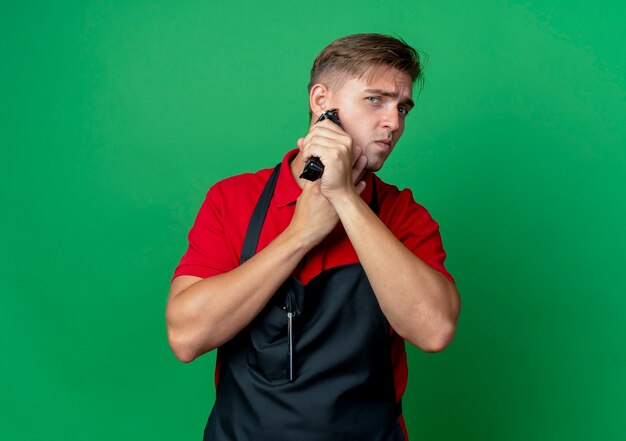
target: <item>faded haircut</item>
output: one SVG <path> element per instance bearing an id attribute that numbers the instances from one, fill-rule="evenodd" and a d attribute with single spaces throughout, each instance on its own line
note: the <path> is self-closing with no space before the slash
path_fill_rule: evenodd
<path id="1" fill-rule="evenodd" d="M 416 81 L 421 85 L 423 81 L 422 70 L 419 53 L 401 39 L 385 35 L 369 33 L 371 34 L 354 34 L 336 40 L 331 43 L 320 52 L 313 63 L 308 90 L 310 91 L 314 84 L 322 83 L 332 87 L 337 87 L 342 84 L 344 80 L 365 75 L 372 75 L 382 69 L 395 69 L 408 75 L 414 85 Z"/>

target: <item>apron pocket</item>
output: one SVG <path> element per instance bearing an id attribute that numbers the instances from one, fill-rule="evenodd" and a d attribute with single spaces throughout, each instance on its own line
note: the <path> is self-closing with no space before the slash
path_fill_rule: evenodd
<path id="1" fill-rule="evenodd" d="M 274 382 L 285 382 L 289 380 L 287 379 L 288 357 L 287 313 L 284 309 L 270 304 L 252 323 L 250 330 L 250 345 L 247 357 L 248 363 L 252 369 L 262 375 L 267 381 Z"/>

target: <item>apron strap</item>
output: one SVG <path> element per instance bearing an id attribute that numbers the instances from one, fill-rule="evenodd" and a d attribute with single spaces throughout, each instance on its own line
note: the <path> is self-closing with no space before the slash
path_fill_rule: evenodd
<path id="1" fill-rule="evenodd" d="M 369 206 L 372 211 L 378 216 L 378 209 L 379 209 L 377 193 L 376 184 L 376 177 L 373 173 L 372 176 L 372 193 L 371 200 Z"/>
<path id="2" fill-rule="evenodd" d="M 275 168 L 266 184 L 253 212 L 246 234 L 244 241 L 240 258 L 240 264 L 242 264 L 250 258 L 255 255 L 260 235 L 269 206 L 272 198 L 281 166 L 280 162 Z"/>

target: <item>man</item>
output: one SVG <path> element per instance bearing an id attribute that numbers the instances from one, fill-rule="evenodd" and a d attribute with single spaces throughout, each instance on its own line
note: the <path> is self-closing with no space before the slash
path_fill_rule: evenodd
<path id="1" fill-rule="evenodd" d="M 229 178 L 212 186 L 189 234 L 189 247 L 175 272 L 167 307 L 168 340 L 176 356 L 186 363 L 217 347 L 216 401 L 205 430 L 205 440 L 407 440 L 401 413 L 401 399 L 407 379 L 404 339 L 426 351 L 441 351 L 454 336 L 461 304 L 452 278 L 443 265 L 445 257 L 436 221 L 413 199 L 409 190 L 400 191 L 372 174 L 380 169 L 402 135 L 406 117 L 413 106 L 412 85 L 422 75 L 417 52 L 396 38 L 375 34 L 358 34 L 336 40 L 320 53 L 314 63 L 309 84 L 310 130 L 275 168 Z M 325 168 L 319 181 L 300 179 L 305 163 L 315 156 Z M 337 109 L 339 121 L 316 121 L 328 109 Z"/>

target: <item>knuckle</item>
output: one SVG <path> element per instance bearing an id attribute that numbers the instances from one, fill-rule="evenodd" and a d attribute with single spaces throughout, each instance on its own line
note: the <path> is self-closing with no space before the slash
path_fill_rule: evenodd
<path id="1" fill-rule="evenodd" d="M 321 126 L 317 125 L 313 125 L 311 129 L 310 128 L 309 133 L 314 134 L 319 132 L 321 128 Z"/>
<path id="2" fill-rule="evenodd" d="M 312 143 L 315 144 L 320 144 L 323 138 L 324 137 L 319 134 L 314 134 L 311 139 Z"/>

